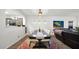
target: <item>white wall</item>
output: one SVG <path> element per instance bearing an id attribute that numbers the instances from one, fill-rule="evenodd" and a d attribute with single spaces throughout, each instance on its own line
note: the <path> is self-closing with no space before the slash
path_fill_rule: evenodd
<path id="1" fill-rule="evenodd" d="M 6 27 L 5 17 L 6 19 L 6 17 L 10 17 L 14 16 L 12 17 L 17 16 L 22 16 L 20 15 L 16 15 L 15 16 L 16 12 L 15 10 L 15 14 L 12 15 L 12 12 L 10 16 L 10 14 L 8 15 L 4 14 L 4 11 L 1 15 L 0 13 L 0 48 L 3 48 L 1 49 L 6 48 L 7 48 L 21 39 L 25 34 L 25 28 L 24 27 L 10 26 Z M 14 13 L 14 12 L 13 11 L 13 13 Z"/>
<path id="2" fill-rule="evenodd" d="M 0 48 L 7 48 L 18 41 L 25 35 L 25 30 L 24 32 L 25 28 L 21 27 L 17 27 L 13 26 L 11 27 L 10 27 L 0 31 Z"/>
<path id="3" fill-rule="evenodd" d="M 42 17 L 32 16 L 28 16 L 27 19 L 26 26 L 28 27 L 28 31 L 29 29 L 33 30 L 40 29 L 38 28 L 45 29 L 51 29 L 52 27 L 52 22 L 50 20 L 52 19 L 49 17 Z"/>
<path id="4" fill-rule="evenodd" d="M 77 21 L 76 25 L 77 23 L 77 27 L 79 27 L 79 16 L 76 16 Z"/>
<path id="5" fill-rule="evenodd" d="M 77 20 L 76 16 L 28 16 L 27 19 L 26 25 L 28 29 L 28 31 L 32 31 L 38 29 L 39 29 L 39 27 L 43 29 L 53 30 L 53 20 L 63 20 L 64 22 L 64 28 L 68 28 L 68 21 L 73 21 L 73 25 L 75 29 L 75 26 L 79 25 L 77 24 L 78 22 L 77 23 L 78 19 Z M 40 22 L 42 23 L 39 23 Z"/>
<path id="6" fill-rule="evenodd" d="M 60 20 L 64 21 L 64 28 L 68 28 L 68 21 L 73 21 L 73 28 L 75 28 L 76 27 L 78 22 L 77 23 L 78 19 L 75 17 L 77 16 L 53 16 L 52 18 L 53 20 L 57 20 L 62 21 Z"/>

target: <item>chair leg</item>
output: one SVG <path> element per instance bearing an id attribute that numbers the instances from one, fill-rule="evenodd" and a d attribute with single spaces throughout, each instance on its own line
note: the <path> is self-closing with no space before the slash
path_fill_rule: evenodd
<path id="1" fill-rule="evenodd" d="M 29 48 L 32 42 L 31 40 L 29 46 Z"/>
<path id="2" fill-rule="evenodd" d="M 50 49 L 50 42 L 48 42 L 48 45 Z"/>

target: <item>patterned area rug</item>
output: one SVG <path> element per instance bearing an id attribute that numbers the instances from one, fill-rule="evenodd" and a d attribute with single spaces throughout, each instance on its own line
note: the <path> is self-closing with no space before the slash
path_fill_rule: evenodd
<path id="1" fill-rule="evenodd" d="M 33 49 L 37 49 L 35 48 L 39 49 L 37 48 L 42 49 L 48 49 L 49 47 L 49 43 L 47 42 L 43 42 L 39 44 L 38 42 L 31 42 L 30 47 Z M 43 44 L 42 45 L 42 43 L 43 43 Z"/>
<path id="2" fill-rule="evenodd" d="M 57 39 L 56 38 L 54 35 L 51 37 L 50 42 L 48 43 L 48 42 L 43 42 L 45 44 L 45 46 L 47 46 L 47 49 L 72 49 Z M 30 48 L 33 48 L 33 46 L 35 46 L 36 42 L 33 42 L 31 43 Z M 50 45 L 49 45 L 50 44 Z"/>
<path id="3" fill-rule="evenodd" d="M 54 35 L 51 37 L 50 42 L 48 43 L 48 42 L 42 42 L 47 48 L 43 48 L 43 49 L 70 49 L 71 48 L 66 45 L 57 39 L 56 38 Z M 30 43 L 29 39 L 26 39 L 17 49 L 35 49 L 33 48 L 36 45 L 37 41 L 34 41 Z M 42 48 L 36 48 L 36 49 L 42 49 Z M 30 44 L 29 44 L 30 43 Z"/>
<path id="4" fill-rule="evenodd" d="M 53 35 L 50 40 L 50 42 L 42 42 L 47 48 L 45 49 L 56 49 L 57 47 L 55 39 L 56 39 Z M 31 41 L 30 48 L 32 48 L 36 45 L 37 41 L 36 42 L 33 41 L 32 43 Z M 38 48 L 37 47 L 37 49 L 38 49 Z"/>
<path id="5" fill-rule="evenodd" d="M 53 35 L 51 41 L 50 48 L 53 49 L 71 49 L 71 48 L 63 43 L 54 36 L 56 35 Z"/>

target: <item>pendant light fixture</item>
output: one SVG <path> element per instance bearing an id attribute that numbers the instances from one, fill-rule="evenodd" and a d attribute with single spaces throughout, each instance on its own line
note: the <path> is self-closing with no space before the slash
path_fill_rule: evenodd
<path id="1" fill-rule="evenodd" d="M 42 14 L 42 10 L 40 8 L 38 14 L 40 17 Z"/>

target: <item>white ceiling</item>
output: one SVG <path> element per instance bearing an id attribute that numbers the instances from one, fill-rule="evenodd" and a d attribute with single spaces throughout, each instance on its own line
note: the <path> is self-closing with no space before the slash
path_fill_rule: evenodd
<path id="1" fill-rule="evenodd" d="M 48 15 L 55 16 L 79 16 L 79 9 L 42 9 L 43 15 L 50 16 Z M 37 15 L 38 15 L 39 9 L 1 9 L 0 12 L 0 14 L 5 12 L 4 11 L 4 10 L 8 12 L 9 15 L 23 15 L 25 16 L 30 15 L 34 15 L 32 16 Z"/>
<path id="2" fill-rule="evenodd" d="M 4 13 L 7 15 L 16 16 L 21 16 L 22 14 L 19 10 L 15 9 L 6 9 Z M 6 12 L 7 12 L 7 13 L 6 14 Z"/>
<path id="3" fill-rule="evenodd" d="M 43 15 L 47 15 L 58 16 L 79 16 L 79 9 L 42 9 Z M 22 12 L 24 15 L 38 15 L 38 9 L 22 9 L 18 11 Z"/>

